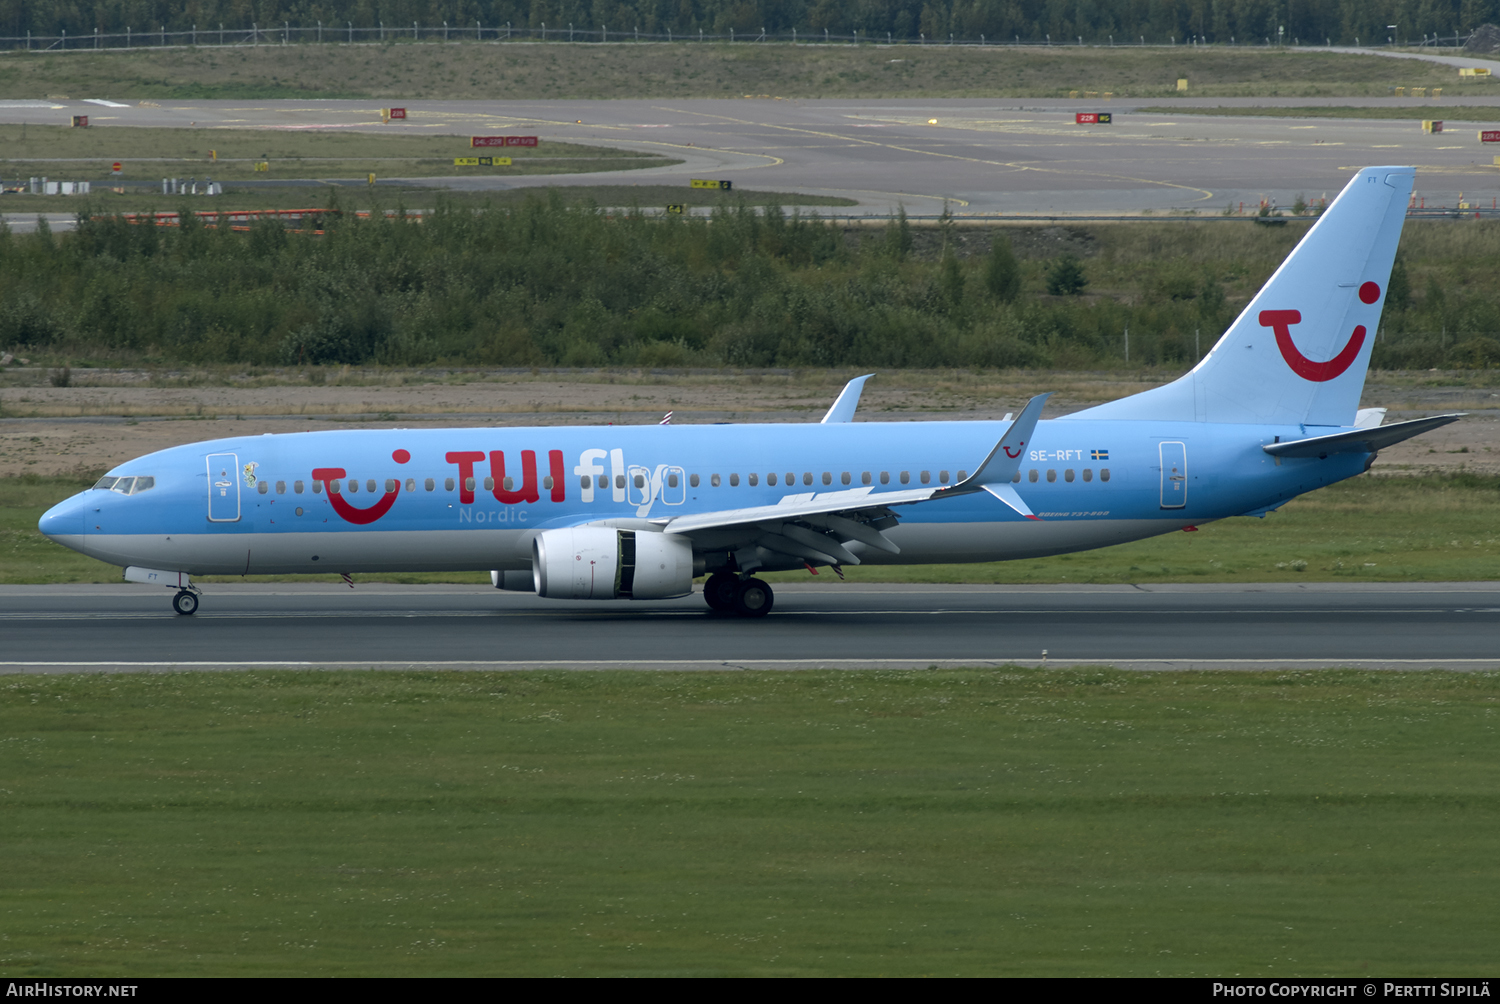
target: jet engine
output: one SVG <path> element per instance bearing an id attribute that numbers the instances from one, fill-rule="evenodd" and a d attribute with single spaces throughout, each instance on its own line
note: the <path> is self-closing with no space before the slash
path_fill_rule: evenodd
<path id="1" fill-rule="evenodd" d="M 541 597 L 563 599 L 665 599 L 691 593 L 694 565 L 691 541 L 674 534 L 586 526 L 543 531 L 533 541 L 533 571 L 536 593 Z"/>

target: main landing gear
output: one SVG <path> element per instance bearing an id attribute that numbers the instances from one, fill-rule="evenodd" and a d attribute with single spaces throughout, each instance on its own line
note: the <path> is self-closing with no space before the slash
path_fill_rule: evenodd
<path id="1" fill-rule="evenodd" d="M 192 591 L 184 589 L 175 594 L 172 603 L 174 610 L 180 615 L 191 615 L 195 613 L 199 604 L 198 596 Z"/>
<path id="2" fill-rule="evenodd" d="M 768 583 L 753 577 L 740 580 L 735 574 L 720 572 L 710 576 L 704 585 L 704 598 L 711 609 L 744 617 L 763 617 L 771 611 L 774 603 L 774 594 Z"/>

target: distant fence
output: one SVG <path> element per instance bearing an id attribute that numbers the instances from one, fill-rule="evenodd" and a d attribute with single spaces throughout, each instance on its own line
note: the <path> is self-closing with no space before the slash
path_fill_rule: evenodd
<path id="1" fill-rule="evenodd" d="M 169 31 L 165 28 L 110 33 L 94 32 L 0 37 L 0 49 L 38 51 L 112 50 L 116 49 L 213 46 L 242 47 L 301 44 L 375 44 L 392 42 L 531 41 L 585 43 L 675 42 L 910 45 L 1119 47 L 1166 46 L 1198 47 L 1321 48 L 1333 45 L 1332 39 L 1315 40 L 1268 38 L 1211 42 L 1195 37 L 1106 36 L 1102 38 L 1022 38 L 935 36 L 898 37 L 891 33 L 812 31 L 768 32 L 764 29 L 713 34 L 702 31 L 652 33 L 633 28 L 625 30 L 545 24 L 535 28 L 475 23 L 444 22 L 439 26 L 379 24 L 375 27 L 356 27 L 350 22 L 292 26 L 289 21 L 274 25 L 227 28 L 222 24 Z M 1469 39 L 1468 35 L 1434 36 L 1421 40 L 1365 40 L 1363 48 L 1384 48 L 1400 46 L 1460 47 Z"/>

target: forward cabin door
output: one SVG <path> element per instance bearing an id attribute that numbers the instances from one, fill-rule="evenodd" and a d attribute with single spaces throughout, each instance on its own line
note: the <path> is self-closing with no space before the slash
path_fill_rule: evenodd
<path id="1" fill-rule="evenodd" d="M 1184 508 L 1187 503 L 1186 448 L 1184 442 L 1163 442 L 1158 445 L 1161 465 L 1161 495 L 1160 506 L 1164 509 Z"/>
<path id="2" fill-rule="evenodd" d="M 211 454 L 207 458 L 208 490 L 208 521 L 213 522 L 232 522 L 240 520 L 240 488 L 237 455 L 232 453 Z"/>

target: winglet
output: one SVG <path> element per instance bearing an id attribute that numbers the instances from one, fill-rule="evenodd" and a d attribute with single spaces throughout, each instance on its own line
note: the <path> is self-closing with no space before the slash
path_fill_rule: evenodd
<path id="1" fill-rule="evenodd" d="M 861 397 L 864 383 L 875 374 L 868 374 L 850 380 L 826 414 L 822 419 L 820 424 L 852 422 L 853 418 Z"/>
<path id="2" fill-rule="evenodd" d="M 1034 514 L 1012 486 L 1008 484 L 985 484 L 985 490 L 1023 516 L 1030 520 L 1041 521 L 1041 517 Z"/>
<path id="3" fill-rule="evenodd" d="M 976 471 L 966 479 L 939 494 L 965 494 L 983 490 L 992 490 L 989 486 L 1000 484 L 1008 485 L 1020 468 L 1026 446 L 1031 440 L 1044 405 L 1050 396 L 1050 392 L 1032 398 Z M 997 493 L 997 497 L 1016 508 L 1016 503 Z M 1029 510 L 1018 509 L 1024 515 L 1031 516 Z"/>

